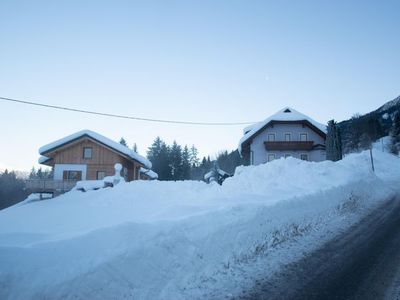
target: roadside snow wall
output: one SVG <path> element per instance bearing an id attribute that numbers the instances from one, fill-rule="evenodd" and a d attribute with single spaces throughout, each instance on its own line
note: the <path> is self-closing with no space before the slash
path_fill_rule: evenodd
<path id="1" fill-rule="evenodd" d="M 289 158 L 263 165 L 238 168 L 234 177 L 227 179 L 222 186 L 190 181 L 180 182 L 139 181 L 119 185 L 115 187 L 84 193 L 73 191 L 57 198 L 9 208 L 0 212 L 0 299 L 52 298 L 75 299 L 99 298 L 106 299 L 179 299 L 220 298 L 239 294 L 241 290 L 252 285 L 257 278 L 268 276 L 282 265 L 298 258 L 305 252 L 310 251 L 340 231 L 349 227 L 373 209 L 395 195 L 400 176 L 399 159 L 388 154 L 375 152 L 376 174 L 370 171 L 369 153 L 354 154 L 337 163 L 330 162 L 312 163 Z"/>

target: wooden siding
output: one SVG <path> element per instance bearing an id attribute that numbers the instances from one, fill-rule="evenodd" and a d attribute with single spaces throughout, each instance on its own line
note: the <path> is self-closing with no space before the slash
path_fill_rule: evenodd
<path id="1" fill-rule="evenodd" d="M 135 161 L 129 160 L 105 146 L 97 143 L 89 138 L 84 138 L 60 148 L 46 155 L 53 158 L 53 164 L 87 164 L 87 169 L 86 180 L 97 180 L 97 171 L 104 171 L 108 177 L 115 174 L 114 165 L 119 162 L 125 169 L 126 167 L 128 172 L 127 179 L 129 181 L 139 179 L 138 169 L 143 165 Z M 83 155 L 84 148 L 91 147 L 92 149 L 92 158 L 85 159 Z"/>

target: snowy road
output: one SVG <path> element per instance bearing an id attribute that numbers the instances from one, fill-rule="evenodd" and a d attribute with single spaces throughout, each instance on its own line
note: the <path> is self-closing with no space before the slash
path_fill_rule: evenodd
<path id="1" fill-rule="evenodd" d="M 400 197 L 391 200 L 372 213 L 345 233 L 341 234 L 307 257 L 299 261 L 286 266 L 284 271 L 265 282 L 258 282 L 252 290 L 244 294 L 240 299 L 400 299 Z"/>

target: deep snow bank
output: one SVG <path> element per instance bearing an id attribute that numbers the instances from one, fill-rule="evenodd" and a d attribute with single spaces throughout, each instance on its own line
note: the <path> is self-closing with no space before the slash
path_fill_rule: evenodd
<path id="1" fill-rule="evenodd" d="M 369 153 L 351 155 L 339 162 L 312 163 L 289 158 L 275 161 L 264 165 L 238 168 L 234 177 L 227 179 L 223 186 L 213 185 L 190 181 L 182 182 L 133 182 L 106 189 L 84 193 L 74 191 L 53 199 L 9 208 L 0 212 L 0 298 L 22 299 L 47 297 L 54 298 L 129 298 L 168 299 L 212 297 L 220 298 L 230 293 L 238 293 L 256 278 L 274 270 L 281 264 L 297 258 L 300 250 L 291 244 L 294 240 L 306 250 L 312 249 L 332 232 L 349 226 L 375 206 L 394 194 L 395 181 L 400 182 L 400 160 L 388 154 L 375 152 L 376 175 L 370 171 Z M 257 267 L 261 261 L 263 268 Z"/>

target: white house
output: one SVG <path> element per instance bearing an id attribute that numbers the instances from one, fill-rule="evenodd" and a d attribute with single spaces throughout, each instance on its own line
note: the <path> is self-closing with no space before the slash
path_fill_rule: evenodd
<path id="1" fill-rule="evenodd" d="M 249 126 L 244 129 L 244 135 L 240 140 L 238 149 L 247 164 L 255 165 L 268 162 L 283 157 L 293 157 L 305 160 L 314 161 L 322 161 L 326 159 L 326 149 L 325 145 L 326 137 L 326 126 L 315 121 L 309 117 L 289 107 L 286 107 L 261 122 Z"/>

